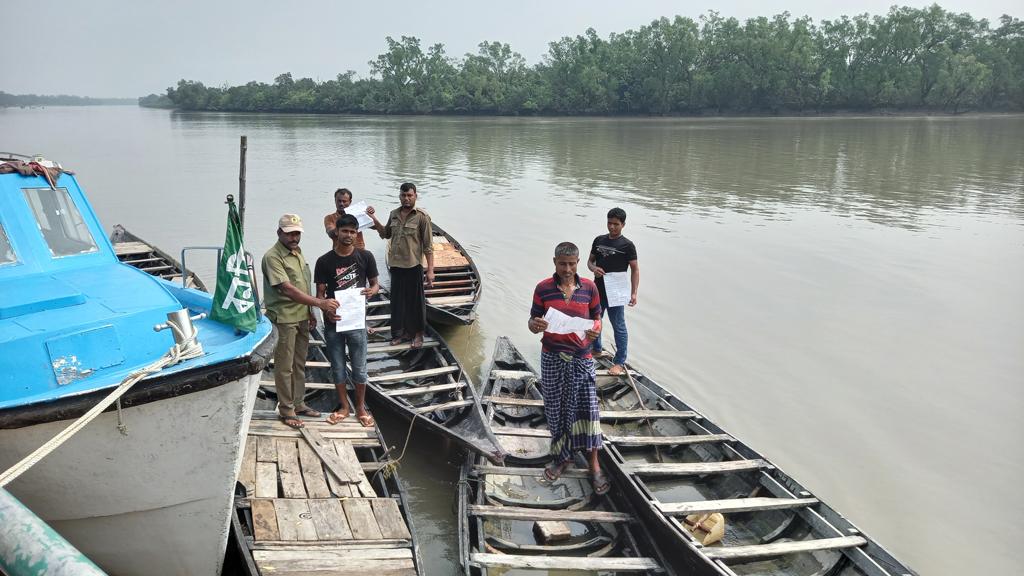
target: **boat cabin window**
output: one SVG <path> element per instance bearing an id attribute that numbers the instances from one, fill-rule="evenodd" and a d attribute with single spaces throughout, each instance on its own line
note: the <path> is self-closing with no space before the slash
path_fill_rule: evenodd
<path id="1" fill-rule="evenodd" d="M 17 262 L 17 259 L 2 224 L 0 224 L 0 266 Z"/>
<path id="2" fill-rule="evenodd" d="M 36 188 L 32 189 L 23 189 L 26 199 L 31 207 L 37 222 L 52 255 L 56 257 L 73 255 L 98 251 L 97 245 L 81 215 L 66 189 Z"/>

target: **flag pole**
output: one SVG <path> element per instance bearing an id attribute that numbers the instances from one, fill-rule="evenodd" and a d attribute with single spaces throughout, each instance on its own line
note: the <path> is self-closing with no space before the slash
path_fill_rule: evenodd
<path id="1" fill-rule="evenodd" d="M 247 143 L 247 136 L 243 135 L 240 138 L 240 161 L 239 184 L 239 202 L 238 207 L 240 224 L 242 228 L 244 237 L 245 210 L 246 204 L 246 165 Z"/>

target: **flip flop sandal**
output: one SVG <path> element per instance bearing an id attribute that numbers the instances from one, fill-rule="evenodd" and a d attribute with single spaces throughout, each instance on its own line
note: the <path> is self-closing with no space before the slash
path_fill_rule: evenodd
<path id="1" fill-rule="evenodd" d="M 549 486 L 555 483 L 560 477 L 563 470 L 563 466 L 550 463 L 544 467 L 542 476 L 537 477 L 537 482 L 543 486 Z"/>
<path id="2" fill-rule="evenodd" d="M 326 422 L 330 425 L 335 425 L 347 419 L 349 415 L 347 412 L 343 414 L 338 412 L 333 412 L 327 417 Z"/>
<path id="3" fill-rule="evenodd" d="M 298 430 L 304 427 L 304 423 L 296 417 L 292 416 L 279 416 L 280 421 L 290 428 Z"/>
<path id="4" fill-rule="evenodd" d="M 375 425 L 375 421 L 371 414 L 366 414 L 361 416 L 357 416 L 359 423 L 364 427 L 372 427 Z"/>
<path id="5" fill-rule="evenodd" d="M 600 496 L 606 494 L 611 488 L 610 482 L 605 474 L 599 473 L 592 478 L 592 486 L 595 494 Z"/>

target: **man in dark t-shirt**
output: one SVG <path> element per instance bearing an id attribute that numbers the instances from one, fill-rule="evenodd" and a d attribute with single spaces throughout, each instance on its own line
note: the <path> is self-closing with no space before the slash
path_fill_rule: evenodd
<path id="1" fill-rule="evenodd" d="M 602 304 L 602 316 L 607 312 L 613 328 L 616 351 L 609 374 L 615 375 L 624 374 L 627 355 L 628 335 L 624 313 L 625 305 L 619 304 L 610 307 L 605 284 L 604 274 L 630 271 L 630 294 L 628 306 L 636 306 L 639 281 L 639 269 L 636 248 L 632 241 L 621 234 L 625 224 L 626 212 L 620 208 L 613 208 L 607 214 L 607 228 L 609 233 L 595 238 L 588 261 L 588 268 L 594 273 Z M 600 337 L 593 342 L 593 351 L 599 357 L 608 357 L 602 346 Z"/>
<path id="2" fill-rule="evenodd" d="M 368 251 L 356 248 L 355 243 L 358 230 L 358 221 L 354 216 L 346 214 L 339 217 L 336 222 L 336 242 L 334 248 L 319 258 L 315 264 L 314 277 L 318 294 L 334 299 L 337 292 L 357 288 L 368 299 L 379 292 L 378 272 L 374 256 Z M 330 415 L 327 420 L 329 424 L 336 424 L 349 416 L 349 406 L 346 384 L 349 379 L 354 385 L 356 396 L 356 417 L 364 427 L 374 426 L 374 420 L 365 407 L 365 391 L 368 378 L 366 366 L 367 344 L 368 337 L 366 328 L 338 332 L 335 326 L 340 319 L 340 308 L 333 314 L 324 314 L 324 329 L 328 358 L 331 365 L 331 371 L 341 407 Z M 351 374 L 347 374 L 347 361 L 351 362 Z"/>

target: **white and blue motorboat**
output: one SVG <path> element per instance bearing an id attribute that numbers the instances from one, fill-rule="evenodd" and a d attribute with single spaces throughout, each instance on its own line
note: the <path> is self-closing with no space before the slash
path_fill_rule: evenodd
<path id="1" fill-rule="evenodd" d="M 53 163 L 0 154 L 0 162 L 17 161 L 22 172 L 0 174 L 0 475 L 82 417 L 135 372 L 161 359 L 177 343 L 187 339 L 195 356 L 140 379 L 108 409 L 4 487 L 109 574 L 121 575 L 219 575 L 232 513 L 234 487 L 261 370 L 273 351 L 271 323 L 261 318 L 255 332 L 245 333 L 202 317 L 211 308 L 211 295 L 156 277 L 119 261 L 75 177 Z"/>

